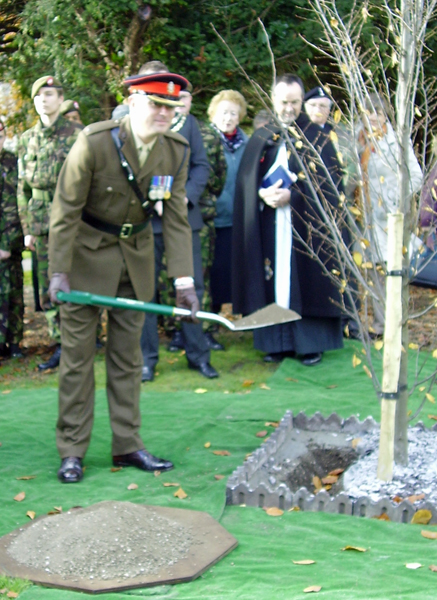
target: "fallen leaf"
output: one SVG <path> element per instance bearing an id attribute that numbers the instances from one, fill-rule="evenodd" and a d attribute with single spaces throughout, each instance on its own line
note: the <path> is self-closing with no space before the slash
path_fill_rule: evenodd
<path id="1" fill-rule="evenodd" d="M 366 552 L 367 550 L 366 548 L 351 546 L 349 545 L 344 547 L 340 550 L 345 551 L 351 551 L 362 552 Z"/>
<path id="2" fill-rule="evenodd" d="M 229 456 L 232 454 L 229 451 L 225 450 L 214 450 L 213 453 L 214 455 L 223 456 Z"/>
<path id="3" fill-rule="evenodd" d="M 429 510 L 423 509 L 422 510 L 418 510 L 413 516 L 412 520 L 411 521 L 412 524 L 428 524 L 432 518 L 432 514 Z"/>
<path id="4" fill-rule="evenodd" d="M 389 517 L 386 513 L 382 513 L 378 516 L 377 516 L 372 517 L 373 519 L 385 521 L 390 521 L 390 519 Z"/>
<path id="5" fill-rule="evenodd" d="M 178 487 L 181 485 L 178 483 L 165 482 L 164 484 L 163 482 L 163 486 L 166 487 Z"/>
<path id="6" fill-rule="evenodd" d="M 315 476 L 312 478 L 312 482 L 316 490 L 319 490 L 323 488 L 321 480 L 318 476 Z"/>
<path id="7" fill-rule="evenodd" d="M 261 430 L 263 431 L 260 431 L 256 433 L 256 437 L 262 438 L 264 437 L 269 433 L 265 430 Z"/>
<path id="8" fill-rule="evenodd" d="M 411 569 L 414 570 L 422 567 L 423 565 L 419 563 L 408 563 L 405 565 L 407 569 Z"/>
<path id="9" fill-rule="evenodd" d="M 430 401 L 431 403 L 435 403 L 435 399 L 433 395 L 429 393 L 426 393 L 425 396 L 429 402 Z"/>
<path id="10" fill-rule="evenodd" d="M 436 420 L 437 422 L 437 415 L 433 415 L 429 414 L 428 417 L 429 419 Z"/>
<path id="11" fill-rule="evenodd" d="M 61 513 L 62 513 L 62 506 L 55 506 L 54 509 L 56 512 Z"/>
<path id="12" fill-rule="evenodd" d="M 260 389 L 268 390 L 272 389 L 264 383 L 261 383 L 259 386 Z"/>
<path id="13" fill-rule="evenodd" d="M 200 394 L 206 393 L 208 390 L 204 388 L 197 388 L 195 391 L 195 393 Z"/>
<path id="14" fill-rule="evenodd" d="M 249 387 L 253 385 L 254 381 L 252 380 L 244 380 L 242 384 L 243 387 Z"/>
<path id="15" fill-rule="evenodd" d="M 429 568 L 431 571 L 436 572 L 437 572 L 437 565 L 430 565 Z"/>
<path id="16" fill-rule="evenodd" d="M 211 442 L 206 442 L 204 445 L 204 447 L 208 449 L 209 448 L 211 447 Z"/>
<path id="17" fill-rule="evenodd" d="M 384 344 L 382 340 L 376 340 L 374 344 L 375 349 L 378 351 L 382 349 L 383 345 Z"/>
<path id="18" fill-rule="evenodd" d="M 409 496 L 407 499 L 408 500 L 412 503 L 416 502 L 425 498 L 425 494 L 421 493 L 423 494 L 418 494 Z"/>
<path id="19" fill-rule="evenodd" d="M 426 530 L 422 530 L 421 533 L 422 536 L 428 539 L 437 539 L 437 532 L 428 531 Z"/>
<path id="20" fill-rule="evenodd" d="M 330 485 L 335 484 L 338 480 L 338 476 L 334 475 L 329 475 L 327 476 L 322 478 L 321 480 L 324 485 Z"/>
<path id="21" fill-rule="evenodd" d="M 276 428 L 279 426 L 279 422 L 266 422 L 265 425 L 266 427 L 270 426 Z"/>
<path id="22" fill-rule="evenodd" d="M 338 468 L 333 470 L 328 473 L 329 476 L 338 476 L 344 472 L 344 469 L 342 468 Z"/>
<path id="23" fill-rule="evenodd" d="M 369 378 L 372 379 L 373 377 L 371 372 L 369 368 L 365 365 L 363 365 L 363 369 Z"/>
<path id="24" fill-rule="evenodd" d="M 309 559 L 307 560 L 301 560 L 297 561 L 293 560 L 293 564 L 300 565 L 308 565 L 315 564 L 316 561 Z"/>
<path id="25" fill-rule="evenodd" d="M 122 467 L 112 467 L 110 470 L 110 472 L 117 472 L 122 470 Z"/>
<path id="26" fill-rule="evenodd" d="M 30 518 L 32 521 L 35 518 L 36 514 L 36 512 L 34 511 L 27 511 L 26 514 L 26 516 Z"/>
<path id="27" fill-rule="evenodd" d="M 181 487 L 174 493 L 174 497 L 176 497 L 180 499 L 184 499 L 188 497 L 188 496 Z"/>
<path id="28" fill-rule="evenodd" d="M 2 391 L 2 394 L 7 394 L 11 393 L 12 390 L 8 389 L 10 390 L 6 390 Z"/>
<path id="29" fill-rule="evenodd" d="M 36 478 L 36 476 L 32 475 L 28 476 L 23 476 L 15 478 L 18 480 L 31 480 Z"/>
<path id="30" fill-rule="evenodd" d="M 437 359 L 437 349 L 432 352 L 432 357 Z"/>
<path id="31" fill-rule="evenodd" d="M 408 344 L 409 349 L 416 350 L 420 347 L 419 346 L 417 343 L 409 343 L 409 346 Z"/>
<path id="32" fill-rule="evenodd" d="M 304 589 L 303 591 L 304 593 L 319 592 L 322 588 L 322 586 L 318 586 L 316 585 L 314 586 L 310 586 Z"/>
<path id="33" fill-rule="evenodd" d="M 361 440 L 361 438 L 354 438 L 351 443 L 352 448 L 356 449 L 355 448 L 357 447 Z"/>
<path id="34" fill-rule="evenodd" d="M 353 368 L 355 368 L 359 365 L 361 364 L 362 360 L 360 359 L 354 354 L 352 360 L 352 364 Z"/>
<path id="35" fill-rule="evenodd" d="M 427 388 L 424 386 L 420 386 L 419 389 L 420 392 L 422 392 Z"/>
<path id="36" fill-rule="evenodd" d="M 272 516 L 282 516 L 284 512 L 283 510 L 276 507 L 269 507 L 264 509 L 267 515 Z"/>
<path id="37" fill-rule="evenodd" d="M 287 377 L 285 380 L 288 381 L 297 382 L 300 380 L 291 377 Z"/>
<path id="38" fill-rule="evenodd" d="M 10 591 L 5 595 L 9 598 L 18 598 L 19 594 L 16 592 Z"/>
<path id="39" fill-rule="evenodd" d="M 14 497 L 14 499 L 15 501 L 20 502 L 24 500 L 25 496 L 25 492 L 23 491 L 19 493 Z"/>
<path id="40" fill-rule="evenodd" d="M 217 480 L 223 480 L 221 479 L 225 478 L 225 476 L 220 474 L 216 474 L 215 476 L 214 474 L 214 478 Z"/>
<path id="41" fill-rule="evenodd" d="M 127 489 L 129 490 L 133 490 L 138 489 L 138 485 L 136 483 L 132 483 L 128 485 Z"/>
<path id="42" fill-rule="evenodd" d="M 323 489 L 324 489 L 328 491 L 332 488 L 332 485 L 330 484 L 325 484 Z"/>
<path id="43" fill-rule="evenodd" d="M 401 503 L 403 500 L 403 498 L 397 495 L 392 498 L 392 500 L 396 503 Z"/>
<path id="44" fill-rule="evenodd" d="M 154 471 L 154 476 L 157 477 L 161 475 L 161 471 L 157 470 Z"/>

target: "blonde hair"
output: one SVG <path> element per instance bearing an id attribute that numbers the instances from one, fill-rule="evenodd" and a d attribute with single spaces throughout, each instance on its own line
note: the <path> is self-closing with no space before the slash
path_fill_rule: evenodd
<path id="1" fill-rule="evenodd" d="M 238 105 L 240 109 L 239 114 L 239 121 L 243 120 L 247 113 L 247 104 L 244 98 L 240 92 L 233 90 L 223 90 L 212 98 L 207 111 L 208 117 L 212 122 L 218 107 L 221 101 L 227 101 L 232 102 Z"/>

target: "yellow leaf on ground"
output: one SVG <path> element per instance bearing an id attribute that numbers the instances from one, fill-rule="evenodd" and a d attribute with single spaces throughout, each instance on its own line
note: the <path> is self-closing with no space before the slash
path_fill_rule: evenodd
<path id="1" fill-rule="evenodd" d="M 374 346 L 377 351 L 381 350 L 383 346 L 383 341 L 381 340 L 377 340 L 376 342 L 375 340 Z"/>
<path id="2" fill-rule="evenodd" d="M 415 570 L 422 567 L 423 565 L 420 563 L 408 563 L 405 565 L 407 569 L 410 569 Z"/>
<path id="3" fill-rule="evenodd" d="M 25 496 L 25 492 L 23 491 L 19 493 L 14 497 L 14 499 L 15 501 L 20 502 L 24 500 Z"/>
<path id="4" fill-rule="evenodd" d="M 287 381 L 296 382 L 300 381 L 299 380 L 291 377 L 288 377 L 284 379 Z"/>
<path id="5" fill-rule="evenodd" d="M 265 430 L 261 430 L 263 431 L 260 431 L 256 433 L 256 437 L 262 438 L 264 437 L 269 433 Z"/>
<path id="6" fill-rule="evenodd" d="M 351 443 L 352 448 L 356 449 L 355 448 L 357 447 L 361 440 L 361 438 L 354 438 Z"/>
<path id="7" fill-rule="evenodd" d="M 437 565 L 430 565 L 429 568 L 431 571 L 436 572 L 437 572 Z"/>
<path id="8" fill-rule="evenodd" d="M 424 386 L 420 386 L 419 389 L 420 392 L 422 392 L 427 388 Z"/>
<path id="9" fill-rule="evenodd" d="M 338 468 L 333 470 L 328 473 L 329 476 L 338 476 L 344 472 L 344 469 L 342 468 Z"/>
<path id="10" fill-rule="evenodd" d="M 437 359 L 437 349 L 432 352 L 432 357 L 436 359 Z"/>
<path id="11" fill-rule="evenodd" d="M 229 451 L 225 450 L 214 450 L 213 453 L 214 455 L 223 456 L 229 456 L 232 454 Z"/>
<path id="12" fill-rule="evenodd" d="M 318 476 L 315 476 L 312 478 L 312 482 L 316 490 L 319 490 L 323 488 L 321 480 Z"/>
<path id="13" fill-rule="evenodd" d="M 206 393 L 209 390 L 202 388 L 197 388 L 195 391 L 195 393 L 200 394 Z"/>
<path id="14" fill-rule="evenodd" d="M 314 585 L 315 586 L 310 586 L 304 589 L 303 592 L 305 593 L 309 593 L 313 592 L 315 593 L 319 592 L 322 588 L 322 586 Z"/>
<path id="15" fill-rule="evenodd" d="M 31 480 L 36 478 L 36 476 L 32 475 L 28 476 L 23 476 L 15 478 L 18 480 Z"/>
<path id="16" fill-rule="evenodd" d="M 268 390 L 272 389 L 264 383 L 261 383 L 259 386 L 260 389 Z"/>
<path id="17" fill-rule="evenodd" d="M 124 468 L 120 467 L 112 467 L 110 470 L 110 472 L 117 472 L 122 470 Z"/>
<path id="18" fill-rule="evenodd" d="M 410 343 L 408 347 L 413 350 L 417 350 L 419 347 L 419 345 L 415 343 Z"/>
<path id="19" fill-rule="evenodd" d="M 27 511 L 26 514 L 26 516 L 30 518 L 32 521 L 35 518 L 36 514 L 36 512 L 34 511 Z"/>
<path id="20" fill-rule="evenodd" d="M 416 502 L 425 498 L 425 494 L 423 492 L 422 494 L 418 494 L 409 496 L 407 499 L 408 500 L 412 503 Z"/>
<path id="21" fill-rule="evenodd" d="M 431 403 L 435 403 L 435 398 L 432 394 L 428 393 L 426 393 L 425 396 L 429 402 L 430 401 Z"/>
<path id="22" fill-rule="evenodd" d="M 309 559 L 307 560 L 301 560 L 297 561 L 293 560 L 293 564 L 300 565 L 310 565 L 315 564 L 316 561 Z"/>
<path id="23" fill-rule="evenodd" d="M 411 521 L 412 524 L 428 524 L 432 518 L 432 514 L 429 510 L 423 509 L 421 509 L 416 512 L 413 516 L 412 520 Z"/>
<path id="24" fill-rule="evenodd" d="M 155 470 L 154 472 L 154 476 L 157 477 L 161 475 L 161 471 Z"/>
<path id="25" fill-rule="evenodd" d="M 249 387 L 253 385 L 254 381 L 252 380 L 244 380 L 242 386 L 245 387 Z"/>
<path id="26" fill-rule="evenodd" d="M 136 483 L 132 483 L 128 485 L 127 489 L 129 490 L 133 490 L 138 489 L 138 485 Z"/>
<path id="27" fill-rule="evenodd" d="M 211 442 L 206 442 L 204 445 L 204 447 L 208 449 L 209 448 L 211 447 Z"/>
<path id="28" fill-rule="evenodd" d="M 369 368 L 365 365 L 363 365 L 363 369 L 369 378 L 372 379 L 373 377 L 371 372 Z"/>
<path id="29" fill-rule="evenodd" d="M 385 521 L 390 521 L 390 519 L 389 517 L 386 513 L 382 513 L 378 516 L 377 516 L 372 517 L 373 519 Z"/>
<path id="30" fill-rule="evenodd" d="M 163 486 L 166 487 L 178 487 L 181 485 L 178 483 L 165 482 L 164 484 L 163 482 Z"/>
<path id="31" fill-rule="evenodd" d="M 269 507 L 264 509 L 267 515 L 272 516 L 282 516 L 284 512 L 282 509 L 275 507 Z"/>
<path id="32" fill-rule="evenodd" d="M 321 480 L 324 485 L 330 485 L 335 484 L 338 480 L 338 476 L 333 475 L 329 475 L 327 476 L 322 478 Z"/>
<path id="33" fill-rule="evenodd" d="M 290 512 L 297 512 L 301 511 L 300 507 L 299 506 L 295 506 L 291 508 L 287 511 Z"/>
<path id="34" fill-rule="evenodd" d="M 436 420 L 437 422 L 437 415 L 433 415 L 429 414 L 428 417 L 429 419 Z"/>
<path id="35" fill-rule="evenodd" d="M 279 426 L 279 422 L 265 422 L 265 426 L 267 427 L 270 426 L 276 428 Z"/>
<path id="36" fill-rule="evenodd" d="M 221 480 L 226 477 L 224 476 L 226 475 L 217 474 L 213 476 L 215 477 L 214 478 L 217 480 Z"/>
<path id="37" fill-rule="evenodd" d="M 10 591 L 6 594 L 7 598 L 18 598 L 19 594 L 16 592 Z"/>
<path id="38" fill-rule="evenodd" d="M 7 390 L 2 391 L 2 394 L 7 394 L 11 393 L 12 390 L 9 389 Z"/>
<path id="39" fill-rule="evenodd" d="M 392 498 L 392 500 L 396 503 L 401 503 L 403 500 L 403 498 L 397 495 Z"/>
<path id="40" fill-rule="evenodd" d="M 428 539 L 437 539 L 437 532 L 422 530 L 421 533 L 422 536 Z"/>
<path id="41" fill-rule="evenodd" d="M 359 365 L 361 364 L 362 360 L 359 358 L 354 354 L 352 360 L 352 364 L 353 368 L 355 368 Z"/>
<path id="42" fill-rule="evenodd" d="M 184 499 L 188 497 L 188 496 L 181 487 L 174 493 L 174 497 L 176 497 L 180 499 Z"/>
<path id="43" fill-rule="evenodd" d="M 345 551 L 351 551 L 362 552 L 366 552 L 367 550 L 366 548 L 351 546 L 349 545 L 344 547 L 340 550 Z"/>

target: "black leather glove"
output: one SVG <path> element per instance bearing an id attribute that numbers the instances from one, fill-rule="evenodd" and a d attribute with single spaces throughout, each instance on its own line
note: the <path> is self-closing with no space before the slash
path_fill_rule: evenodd
<path id="1" fill-rule="evenodd" d="M 69 293 L 70 291 L 70 286 L 68 276 L 66 273 L 54 273 L 50 281 L 49 290 L 49 296 L 52 304 L 61 304 L 62 302 L 57 297 L 57 292 L 61 291 Z"/>
<path id="2" fill-rule="evenodd" d="M 194 284 L 190 286 L 178 287 L 176 289 L 176 306 L 180 308 L 185 308 L 191 310 L 191 318 L 186 318 L 184 319 L 189 320 L 195 323 L 199 323 L 199 321 L 196 317 L 196 313 L 199 311 L 200 307 L 198 298 L 195 289 Z"/>

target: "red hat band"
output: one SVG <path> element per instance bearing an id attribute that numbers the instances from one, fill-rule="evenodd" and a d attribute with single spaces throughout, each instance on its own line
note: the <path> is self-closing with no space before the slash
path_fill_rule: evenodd
<path id="1" fill-rule="evenodd" d="M 169 82 L 152 81 L 129 86 L 129 92 L 134 92 L 139 90 L 144 92 L 148 94 L 156 94 L 178 99 L 181 86 L 171 81 Z"/>

